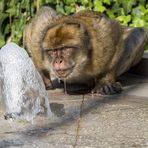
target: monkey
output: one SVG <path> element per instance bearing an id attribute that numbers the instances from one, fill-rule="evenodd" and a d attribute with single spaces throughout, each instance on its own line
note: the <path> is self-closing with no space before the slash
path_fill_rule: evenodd
<path id="1" fill-rule="evenodd" d="M 147 30 L 141 27 L 137 27 L 133 28 L 131 27 L 123 26 L 117 21 L 112 19 L 101 13 L 95 11 L 87 10 L 80 11 L 74 14 L 70 15 L 63 15 L 59 14 L 51 8 L 46 6 L 41 8 L 36 15 L 26 27 L 24 31 L 24 44 L 29 51 L 36 66 L 43 78 L 45 85 L 47 89 L 52 89 L 51 75 L 62 80 L 69 84 L 78 83 L 83 83 L 87 85 L 96 84 L 92 90 L 92 91 L 103 95 L 110 95 L 123 92 L 122 85 L 116 81 L 119 76 L 130 69 L 133 66 L 137 64 L 141 60 L 144 50 L 144 49 L 148 42 L 148 35 Z"/>

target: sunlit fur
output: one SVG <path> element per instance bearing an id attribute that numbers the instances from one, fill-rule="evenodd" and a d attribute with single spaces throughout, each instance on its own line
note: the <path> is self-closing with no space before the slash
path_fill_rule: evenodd
<path id="1" fill-rule="evenodd" d="M 58 77 L 54 70 L 53 63 L 54 59 L 51 59 L 50 55 L 46 54 L 48 50 L 60 50 L 64 47 L 69 47 L 73 48 L 72 54 L 65 56 L 69 60 L 67 64 L 75 65 L 71 73 L 65 78 L 68 83 L 78 83 L 76 82 L 90 83 L 90 80 L 95 80 L 97 89 L 100 89 L 100 87 L 109 83 L 115 82 L 117 77 L 140 61 L 141 58 L 144 51 L 144 48 L 148 41 L 148 35 L 146 30 L 142 28 L 133 28 L 125 27 L 121 26 L 118 22 L 107 17 L 97 12 L 89 11 L 82 11 L 72 15 L 68 16 L 63 16 L 58 14 L 52 9 L 48 7 L 43 7 L 26 27 L 24 33 L 24 42 L 37 68 L 42 75 L 42 70 L 47 70 L 49 74 L 55 77 Z"/>

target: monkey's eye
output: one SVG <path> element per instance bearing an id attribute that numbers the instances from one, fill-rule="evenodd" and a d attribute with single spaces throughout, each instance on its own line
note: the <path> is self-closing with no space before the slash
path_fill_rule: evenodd
<path id="1" fill-rule="evenodd" d="M 49 50 L 48 49 L 47 54 L 53 57 L 56 56 L 56 51 L 54 50 Z"/>
<path id="2" fill-rule="evenodd" d="M 62 51 L 64 55 L 70 55 L 72 53 L 73 49 L 72 47 L 64 47 Z"/>

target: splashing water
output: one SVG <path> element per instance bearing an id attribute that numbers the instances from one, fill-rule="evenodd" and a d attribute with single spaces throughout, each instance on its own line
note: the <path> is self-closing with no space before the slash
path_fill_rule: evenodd
<path id="1" fill-rule="evenodd" d="M 52 114 L 49 105 L 48 97 L 44 84 L 40 75 L 36 69 L 32 61 L 29 57 L 27 53 L 24 49 L 13 43 L 7 43 L 0 51 L 0 85 L 2 98 L 6 108 L 6 112 L 9 114 L 13 114 L 15 118 L 19 118 L 28 120 L 32 120 L 35 116 L 43 110 L 43 106 L 49 117 L 50 116 L 51 118 Z"/>

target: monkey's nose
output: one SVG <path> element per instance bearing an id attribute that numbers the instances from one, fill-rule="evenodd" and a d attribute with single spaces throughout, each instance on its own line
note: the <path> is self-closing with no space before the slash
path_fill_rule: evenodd
<path id="1" fill-rule="evenodd" d="M 60 60 L 56 60 L 56 64 L 61 64 L 63 61 L 63 59 L 58 59 Z"/>
<path id="2" fill-rule="evenodd" d="M 66 64 L 64 60 L 65 59 L 60 58 L 58 59 L 56 59 L 55 63 L 54 61 L 54 66 L 55 70 L 64 69 L 65 69 Z"/>

